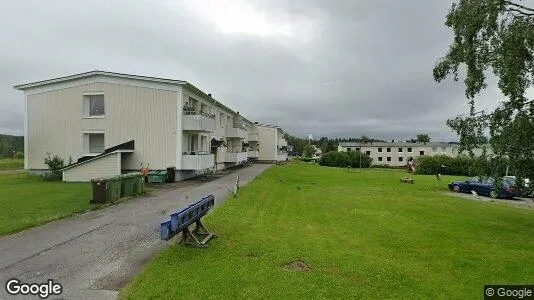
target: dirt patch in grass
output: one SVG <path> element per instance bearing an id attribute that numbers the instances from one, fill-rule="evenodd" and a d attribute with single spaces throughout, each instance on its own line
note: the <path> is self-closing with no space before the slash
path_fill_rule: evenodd
<path id="1" fill-rule="evenodd" d="M 295 260 L 297 261 L 293 261 L 283 266 L 287 269 L 293 271 L 302 271 L 306 272 L 310 271 L 310 269 L 309 267 L 304 261 L 300 260 Z"/>

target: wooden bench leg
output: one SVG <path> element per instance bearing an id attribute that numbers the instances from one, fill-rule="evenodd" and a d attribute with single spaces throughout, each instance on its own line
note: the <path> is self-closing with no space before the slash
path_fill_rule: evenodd
<path id="1" fill-rule="evenodd" d="M 206 247 L 208 242 L 211 238 L 216 237 L 215 234 L 211 233 L 204 225 L 199 219 L 195 223 L 195 227 L 192 232 L 189 228 L 185 228 L 182 232 L 182 236 L 181 243 L 183 245 L 192 245 L 198 247 Z M 198 237 L 203 238 L 201 242 Z"/>

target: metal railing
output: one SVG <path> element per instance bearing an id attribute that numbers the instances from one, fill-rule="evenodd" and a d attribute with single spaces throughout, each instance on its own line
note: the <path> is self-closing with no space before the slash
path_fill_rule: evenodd
<path id="1" fill-rule="evenodd" d="M 208 113 L 199 111 L 194 107 L 190 107 L 184 106 L 183 109 L 183 114 L 186 115 L 201 115 L 207 117 L 211 119 L 215 119 L 215 114 Z"/>
<path id="2" fill-rule="evenodd" d="M 213 154 L 209 151 L 206 151 L 202 150 L 203 151 L 186 151 L 182 152 L 182 155 L 206 155 Z"/>

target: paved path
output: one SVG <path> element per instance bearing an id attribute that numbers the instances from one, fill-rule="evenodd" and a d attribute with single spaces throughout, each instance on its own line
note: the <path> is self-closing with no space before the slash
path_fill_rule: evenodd
<path id="1" fill-rule="evenodd" d="M 267 169 L 271 165 L 263 164 L 256 164 L 212 181 L 178 189 L 168 189 L 158 190 L 155 195 L 131 200 L 99 210 L 90 212 L 74 217 L 54 222 L 0 239 L 0 299 L 13 299 L 5 292 L 5 283 L 10 278 L 16 278 L 26 283 L 43 282 L 52 279 L 64 287 L 64 292 L 60 297 L 64 299 L 116 299 L 119 290 L 139 271 L 141 266 L 162 249 L 175 241 L 164 242 L 159 239 L 159 223 L 172 212 L 208 193 L 215 194 L 216 205 L 221 203 L 229 194 L 228 190 L 235 181 L 236 175 L 240 174 L 240 185 L 244 185 Z"/>

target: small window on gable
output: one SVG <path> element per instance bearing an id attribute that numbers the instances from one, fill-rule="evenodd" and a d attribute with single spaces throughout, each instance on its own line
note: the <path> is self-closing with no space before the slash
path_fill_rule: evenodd
<path id="1" fill-rule="evenodd" d="M 105 106 L 104 97 L 103 93 L 98 95 L 88 95 L 84 96 L 84 114 L 85 116 L 94 117 L 101 116 L 101 117 L 105 116 Z"/>

